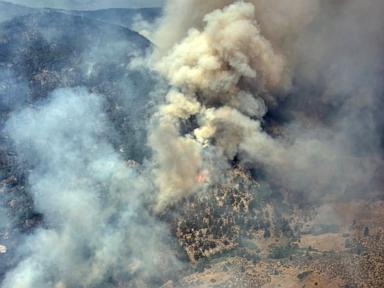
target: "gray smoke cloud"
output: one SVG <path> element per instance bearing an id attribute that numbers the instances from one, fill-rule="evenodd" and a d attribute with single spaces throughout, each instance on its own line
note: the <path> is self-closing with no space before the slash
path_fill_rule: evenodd
<path id="1" fill-rule="evenodd" d="M 379 12 L 384 8 L 383 2 L 374 0 L 364 3 L 352 0 L 338 3 L 331 1 L 321 4 L 313 20 L 303 31 L 294 43 L 296 54 L 294 77 L 296 82 L 296 87 L 287 104 L 282 106 L 280 111 L 285 110 L 285 114 L 292 118 L 291 123 L 283 128 L 283 133 L 294 141 L 287 154 L 296 164 L 275 165 L 283 171 L 278 172 L 287 183 L 292 182 L 291 187 L 302 190 L 309 190 L 308 194 L 317 199 L 324 196 L 337 198 L 341 196 L 347 197 L 376 194 L 381 188 L 378 177 L 382 170 L 382 138 L 383 119 L 378 111 L 383 107 L 382 96 L 383 91 L 382 72 L 384 37 L 380 31 L 384 26 L 384 22 Z"/>
<path id="2" fill-rule="evenodd" d="M 319 0 L 295 0 L 291 1 L 283 0 L 250 0 L 243 3 L 251 3 L 254 7 L 255 18 L 262 31 L 263 35 L 276 46 L 283 48 L 285 53 L 292 52 L 287 50 L 294 39 L 308 23 L 310 23 L 318 11 Z M 204 19 L 206 15 L 218 9 L 221 9 L 231 4 L 242 2 L 231 0 L 214 0 L 210 1 L 196 0 L 186 0 L 182 1 L 172 0 L 168 0 L 164 8 L 166 17 L 163 18 L 162 24 L 157 31 L 155 38 L 155 43 L 159 46 L 158 56 L 165 56 L 172 46 L 183 39 L 191 28 L 195 28 L 201 30 L 204 26 Z"/>
<path id="3" fill-rule="evenodd" d="M 303 192 L 310 199 L 326 199 L 349 195 L 362 195 L 377 188 L 376 178 L 382 162 L 379 131 L 382 120 L 375 105 L 382 105 L 379 99 L 383 90 L 381 83 L 383 37 L 380 32 L 383 22 L 378 12 L 383 9 L 381 1 L 369 1 L 369 5 L 358 1 L 345 1 L 341 3 L 312 1 L 267 1 L 168 1 L 166 8 L 167 15 L 153 39 L 159 48 L 154 55 L 156 69 L 169 81 L 172 87 L 158 117 L 159 126 L 153 129 L 151 145 L 155 151 L 155 160 L 160 167 L 155 176 L 159 190 L 159 208 L 198 190 L 199 183 L 196 179 L 206 179 L 208 183 L 210 178 L 202 175 L 212 175 L 202 156 L 208 146 L 228 161 L 237 159 L 251 167 L 265 170 L 268 180 L 293 192 Z M 198 121 L 190 131 L 180 133 L 182 126 L 192 118 Z M 265 125 L 280 132 L 271 134 L 264 130 Z M 283 117 L 286 121 L 274 121 L 273 115 Z M 167 142 L 162 142 L 161 136 L 166 134 Z M 185 12 L 189 16 L 180 17 Z"/>
<path id="4" fill-rule="evenodd" d="M 102 80 L 104 85 L 96 86 L 100 93 L 113 90 L 114 112 L 129 119 L 136 126 L 128 133 L 120 135 L 126 126 L 112 123 L 111 115 L 104 112 L 109 99 L 82 89 L 59 89 L 39 104 L 29 108 L 22 105 L 25 94 L 14 87 L 28 88 L 25 84 L 21 85 L 9 69 L 1 68 L 0 94 L 20 96 L 20 101 L 3 96 L 2 101 L 12 109 L 18 109 L 6 124 L 6 131 L 14 143 L 19 157 L 29 163 L 28 185 L 36 210 L 44 216 L 44 224 L 23 239 L 17 256 L 23 260 L 5 275 L 4 288 L 23 287 L 118 287 L 128 282 L 133 287 L 158 287 L 157 278 L 180 267 L 172 249 L 168 228 L 153 215 L 189 195 L 209 189 L 210 185 L 222 180 L 221 175 L 236 160 L 251 169 L 262 170 L 263 180 L 317 202 L 367 194 L 376 190 L 381 195 L 379 174 L 382 168 L 382 129 L 383 59 L 382 55 L 384 22 L 381 16 L 384 7 L 381 0 L 362 1 L 270 0 L 235 1 L 169 0 L 166 6 L 164 19 L 155 34 L 138 18 L 136 24 L 143 34 L 150 33 L 156 48 L 151 58 L 138 59 L 142 52 L 127 55 L 132 61 L 127 64 L 125 52 L 132 47 L 116 40 L 111 49 L 88 49 L 80 58 L 81 73 L 89 82 Z M 121 67 L 116 80 L 117 92 L 108 86 L 109 79 L 94 77 L 103 74 L 102 67 Z M 156 83 L 151 100 L 146 97 L 150 92 L 134 89 L 144 78 Z M 130 153 L 138 147 L 145 166 L 126 161 L 137 154 Z M 165 79 L 161 80 L 139 69 L 149 64 Z M 151 122 L 145 120 L 152 112 L 144 109 L 148 102 L 158 110 Z M 11 220 L 0 210 L 1 227 L 10 226 Z M 132 77 L 121 77 L 129 69 L 138 69 Z M 141 151 L 146 141 L 152 154 Z M 42 34 L 48 39 L 55 36 L 55 32 Z"/>
<path id="5" fill-rule="evenodd" d="M 194 192 L 198 187 L 212 176 L 202 157 L 206 148 L 213 145 L 224 159 L 231 160 L 240 152 L 238 148 L 246 143 L 245 138 L 255 138 L 260 147 L 253 147 L 254 151 L 270 149 L 267 142 L 260 142 L 257 138 L 268 138 L 262 131 L 260 121 L 267 111 L 265 103 L 276 103 L 272 91 L 284 90 L 289 86 L 287 58 L 275 51 L 273 44 L 263 36 L 257 21 L 257 14 L 254 4 L 242 2 L 236 2 L 207 14 L 202 19 L 206 26 L 201 29 L 192 28 L 187 32 L 185 38 L 174 46 L 166 56 L 160 58 L 155 68 L 165 76 L 173 87 L 167 97 L 168 103 L 161 107 L 159 114 L 159 124 L 151 135 L 150 142 L 155 152 L 155 160 L 159 165 L 159 169 L 154 172 L 159 191 L 158 209 L 161 209 L 169 201 L 176 201 L 187 194 Z M 179 133 L 181 123 L 193 116 L 197 118 L 198 126 L 184 136 Z M 198 12 L 200 12 L 198 3 L 193 2 Z M 164 47 L 168 44 L 161 44 L 159 52 Z M 163 25 L 169 27 L 166 19 Z"/>
<path id="6" fill-rule="evenodd" d="M 25 239 L 25 245 L 19 250 L 23 258 L 16 268 L 7 274 L 2 287 L 116 287 L 117 283 L 108 283 L 108 278 L 123 282 L 129 279 L 141 287 L 140 280 L 153 277 L 176 267 L 177 262 L 165 243 L 169 242 L 166 228 L 149 214 L 146 204 L 153 190 L 149 181 L 137 165 L 125 162 L 108 141 L 112 129 L 103 110 L 103 101 L 101 97 L 89 93 L 84 89 L 62 89 L 54 92 L 47 103 L 37 108 L 28 108 L 16 114 L 8 121 L 6 129 L 15 144 L 20 155 L 31 163 L 33 168 L 29 176 L 30 188 L 36 209 L 44 215 L 46 226 L 38 229 Z"/>

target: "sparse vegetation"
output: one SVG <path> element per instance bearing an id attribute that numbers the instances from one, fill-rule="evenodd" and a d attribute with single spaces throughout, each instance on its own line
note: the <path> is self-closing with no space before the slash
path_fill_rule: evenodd
<path id="1" fill-rule="evenodd" d="M 289 244 L 287 245 L 281 246 L 275 245 L 271 245 L 268 257 L 271 259 L 281 259 L 288 258 L 299 251 L 297 247 L 294 247 Z"/>

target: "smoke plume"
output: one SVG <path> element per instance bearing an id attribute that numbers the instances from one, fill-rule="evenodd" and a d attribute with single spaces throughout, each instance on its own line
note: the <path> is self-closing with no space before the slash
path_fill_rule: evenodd
<path id="1" fill-rule="evenodd" d="M 44 216 L 43 224 L 27 235 L 20 235 L 22 244 L 17 251 L 18 264 L 6 274 L 2 288 L 122 287 L 127 282 L 133 287 L 159 287 L 161 276 L 177 272 L 180 267 L 168 228 L 157 216 L 192 193 L 201 193 L 218 183 L 224 183 L 224 173 L 239 163 L 253 172 L 255 178 L 295 195 L 304 195 L 303 199 L 319 203 L 344 197 L 371 197 L 371 191 L 382 197 L 380 173 L 383 166 L 383 88 L 384 2 L 380 0 L 319 1 L 315 0 L 168 0 L 159 29 L 150 36 L 156 46 L 152 56 L 145 58 L 144 53 L 124 53 L 132 48 L 119 43 L 122 34 L 116 34 L 109 48 L 99 50 L 98 45 L 87 49 L 81 59 L 81 75 L 87 75 L 85 83 L 100 83 L 93 75 L 107 75 L 97 93 L 92 93 L 84 88 L 57 89 L 44 100 L 27 107 L 25 97 L 2 98 L 0 104 L 9 108 L 10 117 L 4 130 L 12 141 L 19 158 L 28 163 L 28 187 L 36 210 Z M 23 95 L 29 83 L 21 85 L 11 72 L 3 66 L 0 70 L 0 77 L 6 85 L 0 85 L 0 94 Z M 117 104 L 112 108 L 123 121 L 114 124 L 106 108 L 108 100 Z M 156 111 L 150 121 L 145 105 L 156 106 Z M 158 75 L 139 70 L 141 65 L 149 65 Z M 118 90 L 109 89 L 110 79 L 114 76 Z M 142 26 L 138 18 L 137 25 L 150 35 L 152 27 Z M 0 226 L 10 226 L 10 219 L 0 221 Z M 149 42 L 141 38 L 140 42 L 146 50 Z M 115 91 L 106 99 L 99 94 Z M 126 162 L 133 158 L 143 163 Z M 118 68 L 109 76 L 111 67 Z M 0 219 L 7 213 L 0 210 Z"/>
<path id="2" fill-rule="evenodd" d="M 23 259 L 14 270 L 7 274 L 2 287 L 116 287 L 117 283 L 109 283 L 108 279 L 122 282 L 133 278 L 137 281 L 154 277 L 177 264 L 164 242 L 168 244 L 166 228 L 150 215 L 145 205 L 152 190 L 150 182 L 136 164 L 125 162 L 108 141 L 112 129 L 103 110 L 103 100 L 99 96 L 90 94 L 84 89 L 66 89 L 55 91 L 48 102 L 39 108 L 22 110 L 7 122 L 7 130 L 12 138 L 20 155 L 32 164 L 33 169 L 29 176 L 30 188 L 37 211 L 43 213 L 47 227 L 39 228 L 26 238 L 23 248 L 19 250 Z M 140 281 L 134 285 L 140 286 Z M 166 267 L 161 269 L 160 264 Z"/>
<path id="3" fill-rule="evenodd" d="M 251 3 L 236 2 L 222 9 L 216 10 L 204 17 L 205 26 L 201 31 L 192 27 L 181 42 L 175 45 L 168 54 L 159 61 L 156 67 L 169 81 L 173 88 L 167 96 L 167 103 L 159 110 L 159 124 L 151 135 L 151 146 L 154 147 L 159 169 L 155 172 L 159 188 L 159 205 L 162 206 L 164 201 L 176 200 L 186 194 L 193 192 L 197 185 L 195 180 L 205 168 L 202 153 L 213 141 L 218 154 L 231 161 L 238 153 L 240 145 L 246 137 L 266 137 L 260 129 L 260 119 L 266 114 L 266 102 L 275 102 L 270 91 L 283 90 L 287 84 L 286 74 L 286 58 L 275 51 L 272 44 L 262 35 L 256 19 L 255 8 Z M 179 133 L 181 123 L 194 116 L 198 124 L 184 135 Z"/>
<path id="4" fill-rule="evenodd" d="M 156 61 L 155 67 L 170 83 L 171 89 L 157 116 L 157 125 L 152 129 L 150 144 L 153 149 L 157 168 L 155 172 L 156 182 L 159 189 L 158 204 L 159 209 L 207 186 L 196 180 L 204 178 L 206 185 L 215 174 L 206 164 L 205 158 L 218 157 L 225 162 L 240 161 L 252 168 L 264 169 L 269 181 L 292 191 L 305 192 L 309 199 L 322 199 L 344 195 L 362 194 L 364 190 L 375 189 L 375 178 L 381 162 L 378 132 L 377 114 L 373 124 L 357 117 L 359 109 L 365 109 L 370 115 L 382 88 L 374 84 L 379 80 L 378 71 L 371 71 L 364 77 L 367 68 L 376 67 L 372 62 L 382 56 L 372 43 L 383 43 L 378 30 L 367 27 L 383 26 L 380 17 L 372 17 L 372 25 L 353 22 L 382 8 L 379 1 L 370 1 L 370 8 L 364 8 L 356 1 L 332 2 L 320 3 L 316 1 L 259 1 L 168 1 L 166 8 L 166 17 L 154 38 L 159 48 L 154 57 Z M 352 44 L 361 59 L 358 67 L 354 66 L 350 71 L 343 71 L 352 56 L 347 50 L 347 44 Z M 369 151 L 359 147 L 362 143 L 356 134 L 365 134 Z M 355 90 L 351 90 L 362 77 L 367 78 L 366 82 Z M 357 24 L 359 37 L 353 38 L 352 31 Z M 273 122 L 273 115 L 289 120 Z M 355 44 L 353 39 L 370 39 L 366 42 Z M 316 42 L 315 37 L 321 37 L 325 43 Z M 332 13 L 337 14 L 332 20 L 326 19 Z M 336 39 L 335 35 L 346 35 L 344 39 Z M 371 99 L 363 104 L 359 98 Z M 318 30 L 325 25 L 330 31 Z M 273 128 L 279 133 L 268 133 Z M 308 111 L 317 111 L 307 116 Z M 187 13 L 184 18 L 179 13 Z"/>

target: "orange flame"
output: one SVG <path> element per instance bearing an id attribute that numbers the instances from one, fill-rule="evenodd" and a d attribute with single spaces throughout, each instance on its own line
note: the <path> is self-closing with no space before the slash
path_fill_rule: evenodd
<path id="1" fill-rule="evenodd" d="M 210 173 L 206 170 L 204 170 L 200 172 L 196 175 L 195 179 L 198 184 L 202 184 L 206 182 L 208 178 L 209 174 Z"/>

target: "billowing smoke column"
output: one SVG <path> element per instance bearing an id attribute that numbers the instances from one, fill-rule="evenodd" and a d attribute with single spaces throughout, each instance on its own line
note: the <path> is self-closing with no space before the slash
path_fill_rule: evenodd
<path id="1" fill-rule="evenodd" d="M 273 142 L 261 129 L 260 121 L 267 111 L 266 102 L 273 101 L 270 91 L 284 89 L 289 83 L 286 76 L 287 62 L 284 56 L 276 52 L 272 44 L 262 35 L 256 19 L 254 4 L 237 2 L 222 9 L 215 10 L 204 17 L 205 27 L 201 30 L 192 28 L 181 42 L 175 45 L 170 52 L 159 61 L 156 68 L 167 78 L 173 87 L 167 96 L 167 103 L 159 110 L 159 125 L 154 130 L 150 138 L 150 145 L 154 147 L 159 166 L 156 172 L 157 183 L 160 190 L 158 202 L 159 209 L 167 202 L 177 200 L 181 197 L 199 188 L 200 181 L 196 181 L 201 173 L 210 173 L 203 156 L 204 152 L 214 141 L 217 154 L 231 161 L 241 151 L 253 149 L 256 153 L 264 153 Z M 180 135 L 180 125 L 192 117 L 196 119 L 198 125 L 184 135 Z"/>
<path id="2" fill-rule="evenodd" d="M 317 27 L 334 25 L 340 35 L 346 35 L 341 44 L 347 47 L 352 37 L 347 25 L 358 25 L 352 21 L 365 11 L 357 1 L 347 1 L 337 4 L 331 1 L 321 4 L 317 1 L 286 0 L 264 1 L 197 1 L 169 1 L 166 8 L 167 16 L 154 38 L 159 47 L 154 57 L 156 61 L 155 68 L 169 81 L 171 88 L 157 116 L 158 124 L 151 130 L 150 145 L 154 150 L 156 168 L 154 172 L 159 192 L 157 206 L 158 211 L 188 194 L 204 189 L 213 182 L 221 171 L 211 163 L 228 163 L 235 159 L 253 167 L 264 169 L 269 181 L 282 184 L 285 188 L 321 198 L 329 194 L 342 194 L 352 191 L 358 193 L 375 185 L 373 178 L 382 159 L 373 160 L 357 155 L 356 148 L 362 140 L 351 136 L 350 131 L 359 130 L 361 125 L 354 116 L 359 108 L 352 106 L 358 100 L 354 92 L 346 96 L 331 92 L 327 99 L 318 99 L 315 93 L 325 95 L 330 92 L 329 86 L 334 86 L 335 79 L 316 86 L 319 91 L 301 91 L 296 78 L 304 79 L 314 71 L 319 71 L 318 80 L 329 73 L 327 66 L 316 62 L 320 50 L 329 66 L 340 67 L 342 58 L 351 59 L 347 52 L 338 59 L 331 46 L 342 46 L 333 37 L 331 32 L 313 31 L 312 23 Z M 263 130 L 264 116 L 271 109 L 277 113 L 289 115 L 290 121 L 279 125 L 280 134 L 271 136 Z M 364 76 L 364 70 L 358 67 L 352 78 L 346 70 L 335 76 L 343 80 L 339 88 L 356 85 L 358 78 Z M 366 65 L 379 56 L 366 49 L 368 44 L 357 46 Z M 312 119 L 304 114 L 318 109 L 328 110 L 331 116 L 320 119 Z M 378 150 L 378 144 L 372 135 L 377 135 L 376 127 L 371 127 L 367 141 Z M 311 43 L 317 43 L 314 34 L 325 40 L 309 52 L 304 49 Z M 332 8 L 339 13 L 339 18 L 324 21 Z M 378 91 L 374 87 L 365 98 L 376 99 Z M 373 0 L 372 5 L 378 9 L 383 5 Z M 336 102 L 344 102 L 339 108 L 331 107 Z M 376 41 L 375 31 L 367 38 Z M 283 100 L 288 93 L 292 100 Z M 358 31 L 365 32 L 365 25 Z"/>
<path id="3" fill-rule="evenodd" d="M 48 101 L 13 114 L 5 127 L 20 156 L 32 165 L 28 180 L 36 210 L 44 215 L 44 225 L 26 237 L 18 252 L 22 261 L 7 273 L 2 288 L 120 287 L 124 283 L 130 283 L 131 287 L 146 287 L 147 281 L 179 266 L 167 244 L 170 240 L 165 225 L 149 212 L 153 206 L 158 213 L 190 194 L 206 189 L 212 183 L 223 180 L 220 176 L 235 159 L 252 168 L 263 168 L 268 181 L 277 182 L 290 191 L 299 191 L 320 198 L 353 192 L 360 193 L 375 186 L 374 174 L 382 161 L 382 149 L 377 131 L 383 127 L 382 112 L 382 52 L 383 42 L 382 0 L 366 1 L 373 5 L 362 9 L 363 1 L 324 1 L 324 5 L 314 0 L 253 0 L 248 2 L 225 0 L 169 0 L 166 9 L 166 17 L 153 38 L 158 48 L 153 55 L 154 67 L 169 83 L 170 88 L 149 129 L 149 144 L 154 156 L 139 167 L 125 162 L 110 143 L 115 134 L 105 115 L 102 98 L 81 89 L 57 90 Z M 278 124 L 279 133 L 273 135 L 265 130 L 271 112 L 290 119 Z"/>
<path id="4" fill-rule="evenodd" d="M 162 24 L 155 33 L 154 40 L 158 47 L 157 56 L 165 56 L 173 46 L 187 36 L 188 32 L 191 28 L 202 30 L 206 24 L 203 21 L 206 15 L 218 9 L 222 9 L 233 3 L 245 3 L 252 4 L 254 16 L 253 20 L 257 20 L 259 27 L 266 38 L 276 46 L 275 49 L 283 50 L 288 55 L 287 48 L 292 44 L 293 40 L 312 19 L 318 11 L 319 0 L 294 0 L 290 1 L 284 0 L 251 0 L 247 1 L 225 0 L 213 0 L 209 1 L 199 0 L 184 0 L 180 1 L 174 0 L 168 0 L 165 9 L 166 16 L 163 20 Z"/>

